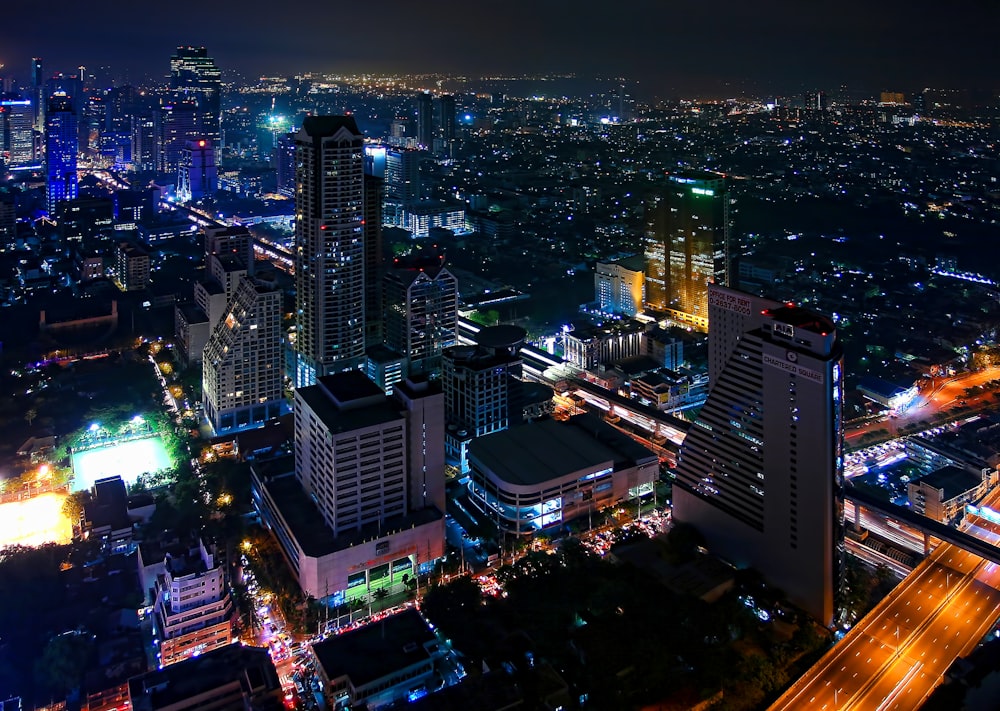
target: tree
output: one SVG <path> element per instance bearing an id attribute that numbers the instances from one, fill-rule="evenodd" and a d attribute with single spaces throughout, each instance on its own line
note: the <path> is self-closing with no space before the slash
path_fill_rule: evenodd
<path id="1" fill-rule="evenodd" d="M 24 418 L 27 422 L 30 427 L 38 415 L 38 410 L 34 407 L 30 407 L 25 413 Z"/>
<path id="2" fill-rule="evenodd" d="M 79 526 L 83 518 L 85 504 L 90 503 L 91 497 L 89 492 L 85 491 L 78 491 L 70 494 L 66 497 L 62 507 L 62 512 L 75 528 Z"/>
<path id="3" fill-rule="evenodd" d="M 46 645 L 35 665 L 35 674 L 38 681 L 57 695 L 63 695 L 80 686 L 93 646 L 93 638 L 88 634 L 70 632 L 52 638 Z"/>

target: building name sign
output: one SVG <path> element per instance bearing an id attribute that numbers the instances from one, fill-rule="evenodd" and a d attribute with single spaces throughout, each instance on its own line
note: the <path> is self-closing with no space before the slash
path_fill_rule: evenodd
<path id="1" fill-rule="evenodd" d="M 823 383 L 824 378 L 822 373 L 802 366 L 790 360 L 783 360 L 763 353 L 762 359 L 764 364 L 773 367 L 783 370 L 791 374 L 799 376 L 816 383 Z"/>
<path id="2" fill-rule="evenodd" d="M 709 303 L 710 307 L 718 307 L 736 313 L 749 316 L 751 312 L 751 299 L 742 295 L 713 290 L 709 292 Z"/>

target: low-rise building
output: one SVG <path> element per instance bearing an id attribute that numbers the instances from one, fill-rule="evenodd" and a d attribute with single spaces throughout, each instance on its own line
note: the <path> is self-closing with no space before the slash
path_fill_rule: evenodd
<path id="1" fill-rule="evenodd" d="M 545 420 L 520 426 L 473 440 L 469 446 L 471 500 L 506 533 L 528 535 L 649 492 L 658 475 L 658 460 L 656 455 L 592 415 L 578 415 L 565 422 Z"/>
<path id="2" fill-rule="evenodd" d="M 988 492 L 991 470 L 985 469 L 979 474 L 954 466 L 945 466 L 930 473 L 916 481 L 909 482 L 907 486 L 908 501 L 914 510 L 930 518 L 943 523 L 949 523 L 961 517 L 965 504 L 979 500 Z"/>

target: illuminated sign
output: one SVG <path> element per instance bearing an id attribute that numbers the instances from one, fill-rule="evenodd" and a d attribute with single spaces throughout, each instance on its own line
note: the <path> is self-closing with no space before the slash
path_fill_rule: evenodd
<path id="1" fill-rule="evenodd" d="M 783 370 L 791 374 L 799 376 L 816 383 L 822 383 L 824 379 L 823 373 L 804 367 L 795 363 L 780 359 L 764 354 L 762 360 L 764 364 L 773 367 Z"/>
<path id="2" fill-rule="evenodd" d="M 720 308 L 736 313 L 749 316 L 751 312 L 751 298 L 734 293 L 730 293 L 719 290 L 709 290 L 709 306 Z"/>
<path id="3" fill-rule="evenodd" d="M 714 190 L 695 187 L 692 187 L 691 192 L 696 195 L 709 196 L 714 196 Z"/>
<path id="4" fill-rule="evenodd" d="M 794 327 L 788 324 L 778 322 L 773 323 L 773 329 L 774 333 L 785 336 L 789 338 L 794 338 Z"/>

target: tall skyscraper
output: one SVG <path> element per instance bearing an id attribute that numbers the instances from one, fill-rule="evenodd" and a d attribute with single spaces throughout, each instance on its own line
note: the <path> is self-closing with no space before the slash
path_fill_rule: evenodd
<path id="1" fill-rule="evenodd" d="M 59 202 L 77 198 L 77 172 L 78 145 L 77 124 L 77 116 L 70 98 L 63 92 L 49 98 L 46 114 L 45 144 L 46 148 L 46 204 L 49 215 L 54 216 Z"/>
<path id="2" fill-rule="evenodd" d="M 456 104 L 454 95 L 448 94 L 444 94 L 439 97 L 438 103 L 439 115 L 438 119 L 440 136 L 446 143 L 454 140 L 456 136 Z"/>
<path id="3" fill-rule="evenodd" d="M 192 100 L 196 108 L 199 138 L 210 140 L 215 146 L 221 146 L 221 72 L 204 47 L 180 46 L 170 60 L 170 87 L 176 92 L 178 101 Z"/>
<path id="4" fill-rule="evenodd" d="M 204 350 L 203 367 L 203 403 L 206 416 L 218 433 L 255 426 L 284 413 L 281 318 L 281 291 L 259 285 L 251 278 L 243 276 L 240 280 L 224 314 L 215 327 Z"/>
<path id="5" fill-rule="evenodd" d="M 646 264 L 646 307 L 703 331 L 708 329 L 708 283 L 728 285 L 732 259 L 731 248 L 730 200 L 724 175 L 699 171 L 687 171 L 669 176 L 667 186 L 648 201 L 646 208 L 645 248 Z"/>
<path id="6" fill-rule="evenodd" d="M 276 186 L 278 194 L 291 198 L 295 196 L 295 132 L 278 134 L 274 150 L 274 163 L 276 171 Z"/>
<path id="7" fill-rule="evenodd" d="M 34 164 L 34 110 L 31 100 L 17 95 L 0 95 L 0 150 L 5 154 L 7 164 L 11 167 L 29 166 Z"/>
<path id="8" fill-rule="evenodd" d="M 154 111 L 155 169 L 160 172 L 174 174 L 178 170 L 184 149 L 188 141 L 202 140 L 204 136 L 195 102 L 188 100 L 179 102 L 165 102 Z"/>
<path id="9" fill-rule="evenodd" d="M 379 344 L 382 340 L 382 328 L 383 312 L 380 288 L 383 258 L 382 251 L 383 203 L 384 179 L 366 172 L 364 176 L 364 269 L 366 311 L 365 315 L 366 347 Z"/>
<path id="10" fill-rule="evenodd" d="M 416 95 L 417 109 L 417 139 L 419 144 L 425 148 L 430 149 L 433 144 L 434 129 L 433 96 L 428 92 L 421 92 Z"/>
<path id="11" fill-rule="evenodd" d="M 432 373 L 440 368 L 443 349 L 456 343 L 457 329 L 457 280 L 444 266 L 444 256 L 440 254 L 418 254 L 395 259 L 383 279 L 384 291 L 383 296 L 385 345 L 409 359 L 408 373 Z"/>
<path id="12" fill-rule="evenodd" d="M 712 551 L 739 566 L 752 566 L 822 624 L 831 625 L 836 614 L 844 551 L 843 534 L 842 349 L 832 320 L 804 309 L 710 284 L 709 289 L 709 397 L 681 447 L 673 498 L 674 520 L 693 523 L 705 537 Z"/>
<path id="13" fill-rule="evenodd" d="M 200 139 L 196 141 L 186 141 L 182 151 L 178 171 L 177 195 L 180 202 L 196 201 L 206 197 L 212 197 L 218 190 L 218 182 L 214 148 L 210 140 Z"/>
<path id="14" fill-rule="evenodd" d="M 43 69 L 42 58 L 38 57 L 33 57 L 31 61 L 30 71 L 32 99 L 34 108 L 34 127 L 40 132 L 44 132 L 45 122 L 45 112 L 48 95 L 45 92 L 46 87 L 43 75 Z"/>
<path id="15" fill-rule="evenodd" d="M 385 151 L 384 219 L 386 224 L 398 227 L 405 226 L 405 211 L 415 202 L 421 197 L 421 185 L 419 168 L 421 159 L 426 154 L 421 151 L 398 148 L 390 148 Z"/>
<path id="16" fill-rule="evenodd" d="M 364 227 L 364 167 L 363 138 L 352 116 L 308 116 L 296 137 L 296 322 L 295 349 L 297 357 L 295 382 L 297 386 L 309 385 L 323 375 L 358 367 L 363 361 L 365 344 Z"/>

